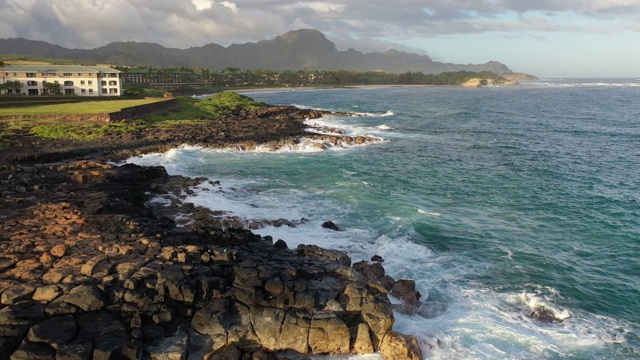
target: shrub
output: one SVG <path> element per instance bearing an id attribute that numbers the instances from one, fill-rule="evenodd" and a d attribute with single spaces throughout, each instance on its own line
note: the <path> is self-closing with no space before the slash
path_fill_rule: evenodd
<path id="1" fill-rule="evenodd" d="M 266 104 L 261 102 L 257 102 L 250 97 L 233 92 L 221 92 L 200 101 L 194 102 L 196 107 L 216 117 L 227 115 L 240 108 L 245 108 L 251 110 L 267 106 Z"/>

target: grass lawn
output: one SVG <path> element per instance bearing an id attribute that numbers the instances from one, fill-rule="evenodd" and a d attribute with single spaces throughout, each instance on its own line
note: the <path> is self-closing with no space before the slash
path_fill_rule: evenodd
<path id="1" fill-rule="evenodd" d="M 146 99 L 125 100 L 91 101 L 75 103 L 27 106 L 0 108 L 0 115 L 25 115 L 48 114 L 80 114 L 103 113 L 114 112 L 124 108 L 161 101 L 161 98 L 144 98 Z"/>
<path id="2" fill-rule="evenodd" d="M 26 131 L 38 137 L 48 139 L 65 139 L 83 141 L 89 141 L 101 138 L 109 134 L 134 132 L 152 128 L 171 128 L 182 124 L 197 125 L 205 125 L 208 120 L 229 114 L 237 108 L 255 109 L 266 105 L 255 101 L 248 97 L 231 92 L 223 92 L 202 100 L 196 100 L 192 98 L 178 97 L 179 108 L 160 114 L 152 114 L 141 119 L 137 119 L 130 122 L 106 124 L 100 123 L 89 123 L 82 121 L 73 122 L 39 119 L 7 120 L 0 120 L 0 149 L 11 145 L 5 138 L 13 134 Z M 0 115 L 68 114 L 80 114 L 110 112 L 119 110 L 123 108 L 160 101 L 160 98 L 148 98 L 141 100 L 126 100 L 94 101 L 78 103 L 32 106 L 9 108 L 0 108 Z"/>

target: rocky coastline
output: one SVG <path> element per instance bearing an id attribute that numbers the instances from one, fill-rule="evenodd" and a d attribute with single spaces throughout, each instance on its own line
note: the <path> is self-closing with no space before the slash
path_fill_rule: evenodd
<path id="1" fill-rule="evenodd" d="M 386 274 L 380 258 L 353 263 L 346 253 L 310 245 L 289 249 L 285 241 L 254 235 L 251 230 L 266 224 L 249 222 L 181 201 L 190 188 L 212 179 L 169 176 L 163 167 L 145 167 L 129 164 L 117 166 L 110 162 L 145 153 L 169 150 L 182 144 L 247 149 L 266 146 L 271 150 L 299 144 L 306 139 L 315 139 L 319 147 L 379 141 L 372 138 L 353 138 L 326 128 L 319 132 L 307 132 L 302 119 L 328 115 L 323 112 L 285 107 L 272 107 L 258 111 L 237 114 L 203 125 L 187 125 L 165 130 L 142 129 L 137 133 L 113 135 L 91 143 L 37 139 L 25 133 L 10 139 L 13 145 L 0 152 L 0 359 L 302 359 L 312 354 L 381 354 L 386 359 L 422 359 L 422 354 L 416 338 L 393 331 L 393 309 L 411 314 L 420 307 L 420 296 L 411 280 L 395 280 Z M 269 225 L 296 226 L 306 219 L 269 219 Z M 158 197 L 170 199 L 166 204 L 149 201 Z M 389 294 L 400 300 L 400 304 L 391 305 Z"/>

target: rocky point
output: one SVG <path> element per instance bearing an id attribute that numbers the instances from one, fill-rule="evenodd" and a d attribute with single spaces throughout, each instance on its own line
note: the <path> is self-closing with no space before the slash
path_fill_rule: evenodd
<path id="1" fill-rule="evenodd" d="M 396 280 L 386 275 L 380 261 L 355 263 L 344 253 L 306 244 L 290 250 L 284 241 L 256 235 L 249 230 L 259 225 L 182 202 L 182 192 L 209 179 L 191 179 L 168 175 L 162 167 L 142 167 L 129 164 L 120 166 L 91 160 L 39 163 L 38 159 L 52 159 L 65 154 L 43 150 L 27 164 L 14 157 L 14 164 L 0 165 L 0 359 L 278 359 L 310 354 L 366 354 L 378 352 L 388 359 L 421 359 L 420 347 L 415 338 L 392 331 L 394 309 L 411 314 L 420 307 L 420 296 L 411 280 Z M 298 225 L 306 219 L 267 219 L 268 224 Z M 170 204 L 151 203 L 151 199 L 160 196 L 171 198 Z M 389 293 L 402 300 L 400 305 L 391 305 Z M 77 152 L 85 157 L 89 152 L 82 149 Z"/>

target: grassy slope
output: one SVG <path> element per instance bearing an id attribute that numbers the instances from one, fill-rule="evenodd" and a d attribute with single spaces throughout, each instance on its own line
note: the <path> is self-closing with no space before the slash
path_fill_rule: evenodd
<path id="1" fill-rule="evenodd" d="M 126 123 L 104 124 L 63 124 L 42 120 L 0 121 L 0 148 L 11 145 L 6 141 L 2 140 L 3 136 L 9 135 L 19 130 L 27 130 L 37 137 L 49 139 L 65 139 L 83 141 L 89 141 L 97 139 L 109 134 L 139 131 L 147 128 L 158 127 L 166 128 L 185 123 L 195 124 L 204 123 L 208 120 L 226 115 L 239 108 L 255 109 L 267 105 L 255 101 L 249 97 L 231 92 L 223 92 L 202 100 L 198 100 L 190 98 L 178 97 L 180 105 L 178 109 L 162 114 L 149 115 L 145 118 Z M 121 101 L 93 102 L 26 107 L 19 109 L 28 109 L 23 114 L 42 114 L 51 113 L 56 114 L 95 113 L 120 110 L 120 108 L 142 104 L 141 100 L 125 100 Z M 16 112 L 6 112 L 12 115 Z M 0 115 L 4 109 L 0 109 Z"/>
<path id="2" fill-rule="evenodd" d="M 145 98 L 147 99 L 124 100 L 102 101 L 91 101 L 75 103 L 44 105 L 27 106 L 0 108 L 0 115 L 26 115 L 49 114 L 87 114 L 111 112 L 119 111 L 120 109 L 135 106 L 161 101 L 163 99 L 155 98 Z"/>

